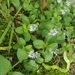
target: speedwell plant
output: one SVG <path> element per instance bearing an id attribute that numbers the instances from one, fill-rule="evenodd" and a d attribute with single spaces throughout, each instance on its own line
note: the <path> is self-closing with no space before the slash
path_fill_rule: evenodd
<path id="1" fill-rule="evenodd" d="M 50 75 L 50 73 L 53 75 L 67 75 L 68 72 L 70 68 L 71 63 L 73 63 L 75 58 L 74 52 L 74 48 L 75 44 L 74 45 L 75 29 L 75 25 L 74 27 L 75 21 L 75 5 L 73 0 L 36 0 L 0 0 L 0 16 L 1 14 L 0 20 L 4 20 L 6 22 L 4 23 L 2 22 L 0 23 L 7 26 L 5 30 L 1 35 L 0 39 L 0 43 L 1 45 L 0 50 L 8 50 L 8 54 L 7 55 L 9 58 L 9 60 L 6 59 L 3 55 L 4 54 L 0 54 L 0 75 L 7 75 L 5 74 L 12 75 L 29 75 L 29 74 L 31 75 L 31 73 L 39 75 L 43 75 L 44 72 L 46 75 Z M 4 39 L 5 40 L 8 39 L 9 41 L 5 46 L 3 43 Z M 6 37 L 7 33 L 9 35 L 9 39 L 7 38 Z M 13 56 L 11 55 L 14 54 Z M 15 60 L 14 59 L 15 56 Z M 15 61 L 15 63 L 13 62 Z M 7 45 L 9 46 L 6 46 Z"/>

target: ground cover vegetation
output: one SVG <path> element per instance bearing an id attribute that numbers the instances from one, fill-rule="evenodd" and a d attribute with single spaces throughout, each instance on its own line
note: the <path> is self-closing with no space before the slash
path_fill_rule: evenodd
<path id="1" fill-rule="evenodd" d="M 0 0 L 0 75 L 74 75 L 75 73 L 75 1 L 73 0 Z"/>

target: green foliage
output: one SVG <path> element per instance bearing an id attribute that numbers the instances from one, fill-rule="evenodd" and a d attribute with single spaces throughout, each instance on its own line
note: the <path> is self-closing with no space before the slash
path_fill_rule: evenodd
<path id="1" fill-rule="evenodd" d="M 19 34 L 23 34 L 23 27 L 21 25 L 20 27 L 18 27 L 14 30 Z"/>
<path id="2" fill-rule="evenodd" d="M 20 6 L 20 0 L 10 0 L 11 2 L 16 8 L 17 10 Z"/>
<path id="3" fill-rule="evenodd" d="M 12 67 L 10 61 L 9 61 L 4 57 L 1 55 L 0 56 L 0 75 L 5 75 L 10 71 Z"/>
<path id="4" fill-rule="evenodd" d="M 0 38 L 0 44 L 3 42 L 4 38 L 8 31 L 11 23 L 10 21 L 6 29 L 5 30 L 5 31 Z"/>
<path id="5" fill-rule="evenodd" d="M 42 40 L 35 40 L 34 39 L 33 44 L 36 49 L 39 49 L 44 48 L 45 44 Z"/>
<path id="6" fill-rule="evenodd" d="M 43 75 L 44 72 L 45 74 L 46 75 L 67 75 L 67 70 L 66 73 L 63 73 L 62 68 L 65 68 L 66 64 L 64 63 L 66 62 L 69 67 L 70 65 L 70 64 L 74 62 L 75 54 L 74 56 L 75 40 L 75 6 L 73 0 L 52 0 L 0 0 L 0 39 L 0 75 L 7 75 L 5 74 L 12 75 L 25 75 L 23 74 L 30 75 Z M 53 68 L 49 71 L 48 72 L 42 64 L 46 64 Z M 66 50 L 67 54 L 65 54 L 65 58 L 67 58 L 67 60 L 65 60 L 63 55 L 65 52 Z M 1 51 L 1 50 L 5 50 L 5 51 Z M 70 69 L 68 66 L 68 70 Z M 5 59 L 8 58 L 9 60 Z M 7 49 L 9 51 L 6 51 Z M 68 62 L 65 61 L 67 61 L 68 59 Z M 12 64 L 13 66 L 10 65 Z M 12 60 L 11 58 L 12 56 Z"/>
<path id="7" fill-rule="evenodd" d="M 24 46 L 26 44 L 24 39 L 19 37 L 18 40 L 18 42 L 17 42 L 20 46 Z"/>
<path id="8" fill-rule="evenodd" d="M 25 75 L 20 72 L 12 72 L 8 75 Z"/>
<path id="9" fill-rule="evenodd" d="M 18 49 L 17 54 L 17 56 L 20 62 L 21 62 L 29 57 L 28 56 L 28 55 L 26 51 L 22 49 Z"/>
<path id="10" fill-rule="evenodd" d="M 45 58 L 45 62 L 50 62 L 48 61 L 52 60 L 53 54 L 53 52 L 50 52 L 47 50 L 43 52 L 42 53 L 43 57 Z"/>
<path id="11" fill-rule="evenodd" d="M 24 61 L 24 66 L 26 70 L 32 71 L 36 71 L 39 67 L 37 63 L 33 60 L 29 60 L 31 61 Z"/>
<path id="12" fill-rule="evenodd" d="M 39 57 L 34 60 L 38 63 L 42 63 L 43 62 L 43 58 L 41 57 Z"/>

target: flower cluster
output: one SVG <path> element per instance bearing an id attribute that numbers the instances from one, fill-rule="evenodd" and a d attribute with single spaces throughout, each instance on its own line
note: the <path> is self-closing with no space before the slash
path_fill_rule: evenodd
<path id="1" fill-rule="evenodd" d="M 66 13 L 67 12 L 63 9 L 59 10 L 61 11 L 62 15 Z"/>
<path id="2" fill-rule="evenodd" d="M 63 7 L 65 8 L 60 10 L 63 16 L 67 11 L 69 11 L 68 7 Z"/>
<path id="3" fill-rule="evenodd" d="M 36 31 L 36 28 L 38 28 L 39 23 L 35 23 L 37 24 L 30 24 L 29 31 L 32 32 Z"/>
<path id="4" fill-rule="evenodd" d="M 39 53 L 38 52 L 30 51 L 28 55 L 29 58 L 34 59 L 38 57 Z"/>
<path id="5" fill-rule="evenodd" d="M 62 0 L 57 0 L 58 3 L 61 3 Z"/>
<path id="6" fill-rule="evenodd" d="M 67 1 L 66 2 L 66 6 L 70 6 L 71 4 L 71 2 Z"/>
<path id="7" fill-rule="evenodd" d="M 60 10 L 63 16 L 66 12 L 67 12 L 68 8 L 71 4 L 71 2 L 70 1 L 66 1 L 65 4 L 66 4 L 64 8 L 64 9 L 62 9 Z M 61 3 L 62 0 L 57 0 L 58 3 Z M 65 8 L 66 8 L 67 9 L 65 9 Z"/>
<path id="8" fill-rule="evenodd" d="M 47 34 L 50 35 L 55 36 L 58 32 L 56 29 L 51 29 L 49 33 Z"/>
<path id="9" fill-rule="evenodd" d="M 57 52 L 52 50 L 52 47 L 51 49 L 50 47 L 49 52 L 56 55 L 57 56 L 58 55 Z"/>

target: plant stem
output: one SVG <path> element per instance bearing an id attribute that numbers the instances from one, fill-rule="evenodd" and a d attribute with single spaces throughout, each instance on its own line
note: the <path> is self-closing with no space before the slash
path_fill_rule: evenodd
<path id="1" fill-rule="evenodd" d="M 12 69 L 20 63 L 20 61 L 17 62 L 17 63 L 13 65 Z"/>
<path id="2" fill-rule="evenodd" d="M 22 8 L 25 3 L 25 2 L 21 5 L 23 6 L 20 6 L 14 17 L 15 18 L 18 14 Z"/>
<path id="3" fill-rule="evenodd" d="M 11 1 L 7 0 L 7 5 L 9 9 L 10 6 L 10 2 Z"/>
<path id="4" fill-rule="evenodd" d="M 12 30 L 10 36 L 9 44 L 9 48 L 8 52 L 10 55 L 10 50 L 12 41 L 14 29 L 14 22 L 12 25 Z"/>
<path id="5" fill-rule="evenodd" d="M 6 35 L 9 30 L 11 24 L 11 20 L 8 24 L 8 25 L 5 30 L 5 31 L 0 38 L 0 44 L 3 42 Z"/>

